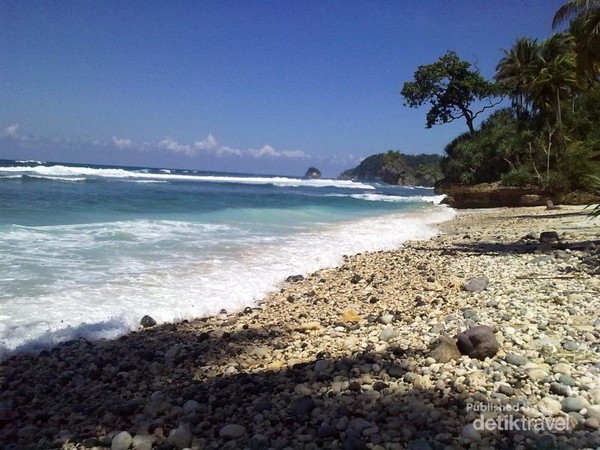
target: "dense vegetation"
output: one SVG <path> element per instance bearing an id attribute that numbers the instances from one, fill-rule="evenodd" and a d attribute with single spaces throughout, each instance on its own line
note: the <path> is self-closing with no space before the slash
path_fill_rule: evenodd
<path id="1" fill-rule="evenodd" d="M 339 176 L 343 179 L 349 179 L 382 181 L 389 184 L 433 186 L 435 182 L 442 178 L 441 165 L 440 167 L 441 157 L 437 155 L 426 154 L 414 155 L 403 154 L 397 151 L 390 150 L 386 153 L 382 153 L 370 156 L 362 161 L 356 168 L 347 170 Z"/>
<path id="2" fill-rule="evenodd" d="M 554 28 L 568 23 L 567 31 L 558 32 L 545 41 L 519 37 L 498 63 L 494 81 L 486 81 L 480 76 L 478 69 L 459 59 L 455 53 L 449 52 L 434 63 L 416 69 L 414 81 L 405 83 L 402 92 L 408 106 L 415 107 L 429 103 L 431 108 L 427 115 L 427 127 L 463 118 L 469 130 L 446 145 L 442 166 L 445 183 L 470 184 L 499 181 L 508 186 L 533 186 L 555 192 L 561 192 L 589 187 L 600 173 L 600 0 L 571 0 L 557 11 L 553 22 Z M 473 120 L 486 109 L 498 103 L 503 98 L 511 99 L 510 107 L 496 111 L 475 130 Z"/>

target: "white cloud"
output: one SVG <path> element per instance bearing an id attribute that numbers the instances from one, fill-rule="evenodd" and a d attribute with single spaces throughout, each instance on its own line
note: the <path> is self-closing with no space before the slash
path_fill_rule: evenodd
<path id="1" fill-rule="evenodd" d="M 17 138 L 18 137 L 17 133 L 19 126 L 19 124 L 14 123 L 16 124 L 11 124 L 11 125 L 4 129 L 4 136 L 13 138 Z"/>
<path id="2" fill-rule="evenodd" d="M 133 141 L 129 139 L 125 138 L 117 138 L 116 136 L 112 136 L 112 141 L 115 146 L 120 149 L 125 149 L 132 148 L 134 145 Z"/>
<path id="3" fill-rule="evenodd" d="M 212 134 L 209 134 L 206 139 L 199 141 L 195 142 L 193 145 L 194 148 L 201 150 L 210 150 L 218 148 L 218 145 L 216 140 L 213 136 Z"/>
<path id="4" fill-rule="evenodd" d="M 225 146 L 220 146 L 216 151 L 217 155 L 221 156 L 224 155 L 232 155 L 241 156 L 243 155 L 243 151 L 229 147 Z"/>
<path id="5" fill-rule="evenodd" d="M 306 153 L 300 150 L 288 150 L 278 151 L 273 147 L 269 145 L 265 145 L 258 149 L 249 149 L 247 152 L 256 158 L 269 157 L 279 158 L 283 157 L 293 159 L 304 159 L 310 157 Z"/>
<path id="6" fill-rule="evenodd" d="M 285 157 L 295 159 L 306 159 L 310 157 L 310 155 L 309 155 L 304 152 L 300 150 L 293 150 L 287 151 L 289 150 L 285 150 L 280 153 Z"/>
<path id="7" fill-rule="evenodd" d="M 160 148 L 164 149 L 178 153 L 182 153 L 192 155 L 195 153 L 190 146 L 191 145 L 181 144 L 173 139 L 168 137 L 160 141 L 157 145 Z"/>
<path id="8" fill-rule="evenodd" d="M 264 146 L 258 149 L 250 149 L 249 148 L 248 153 L 252 155 L 256 158 L 260 158 L 266 156 L 275 157 L 279 157 L 280 155 L 272 146 L 268 145 L 264 145 Z"/>
<path id="9" fill-rule="evenodd" d="M 202 153 L 212 153 L 218 156 L 251 156 L 255 158 L 278 158 L 305 159 L 311 156 L 300 150 L 286 150 L 280 151 L 268 144 L 256 149 L 252 148 L 248 149 L 239 149 L 219 144 L 213 135 L 209 134 L 205 139 L 199 140 L 191 144 L 183 144 L 169 137 L 162 140 L 155 145 L 159 148 L 177 153 L 180 153 L 192 156 Z"/>

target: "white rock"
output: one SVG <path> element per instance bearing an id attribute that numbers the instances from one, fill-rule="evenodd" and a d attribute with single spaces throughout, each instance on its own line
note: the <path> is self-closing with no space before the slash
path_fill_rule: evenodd
<path id="1" fill-rule="evenodd" d="M 590 403 L 594 405 L 600 405 L 600 388 L 595 388 L 588 391 L 589 399 Z"/>
<path id="2" fill-rule="evenodd" d="M 550 397 L 544 397 L 536 405 L 538 410 L 543 414 L 550 417 L 560 414 L 561 410 L 561 406 L 560 402 Z"/>
<path id="3" fill-rule="evenodd" d="M 126 431 L 122 431 L 115 436 L 114 437 L 111 443 L 111 450 L 128 450 L 133 443 L 133 439 L 131 435 Z"/>
<path id="4" fill-rule="evenodd" d="M 157 437 L 153 435 L 137 435 L 133 437 L 133 450 L 151 450 L 153 444 Z"/>
<path id="5" fill-rule="evenodd" d="M 558 363 L 551 368 L 554 373 L 570 375 L 572 370 L 571 366 L 565 363 Z"/>
<path id="6" fill-rule="evenodd" d="M 549 374 L 545 371 L 541 369 L 531 369 L 526 371 L 529 378 L 535 381 L 539 381 L 547 377 L 548 375 Z"/>

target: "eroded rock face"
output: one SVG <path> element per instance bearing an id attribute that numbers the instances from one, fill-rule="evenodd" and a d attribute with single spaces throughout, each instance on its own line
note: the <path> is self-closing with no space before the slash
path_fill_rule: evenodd
<path id="1" fill-rule="evenodd" d="M 472 358 L 483 360 L 488 357 L 491 358 L 496 355 L 499 349 L 499 344 L 493 331 L 492 328 L 486 325 L 480 325 L 468 329 L 457 336 L 457 346 L 462 355 L 467 355 Z"/>

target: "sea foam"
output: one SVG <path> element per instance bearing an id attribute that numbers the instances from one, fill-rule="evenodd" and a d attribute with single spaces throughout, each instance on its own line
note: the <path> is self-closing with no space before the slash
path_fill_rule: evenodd
<path id="1" fill-rule="evenodd" d="M 36 290 L 27 291 L 28 282 L 39 281 L 43 273 L 32 272 L 29 279 L 20 272 L 18 302 L 1 297 L 2 311 L 0 318 L 0 359 L 15 351 L 38 350 L 65 340 L 83 337 L 94 339 L 106 338 L 111 339 L 137 328 L 142 315 L 149 314 L 159 322 L 171 322 L 216 314 L 222 309 L 233 311 L 255 305 L 270 292 L 274 291 L 287 275 L 310 272 L 339 264 L 343 255 L 366 251 L 393 249 L 408 239 L 426 239 L 438 232 L 435 225 L 454 216 L 454 210 L 441 206 L 430 206 L 414 211 L 318 226 L 290 235 L 244 234 L 243 230 L 227 225 L 142 220 L 114 223 L 42 227 L 10 227 L 4 239 L 14 246 L 7 254 L 16 260 L 38 259 L 50 270 L 60 266 L 65 276 L 50 278 Z M 4 274 L 4 282 L 16 276 L 9 271 Z M 174 241 L 185 241 L 184 247 L 173 246 Z M 64 258 L 56 256 L 59 249 Z"/>

